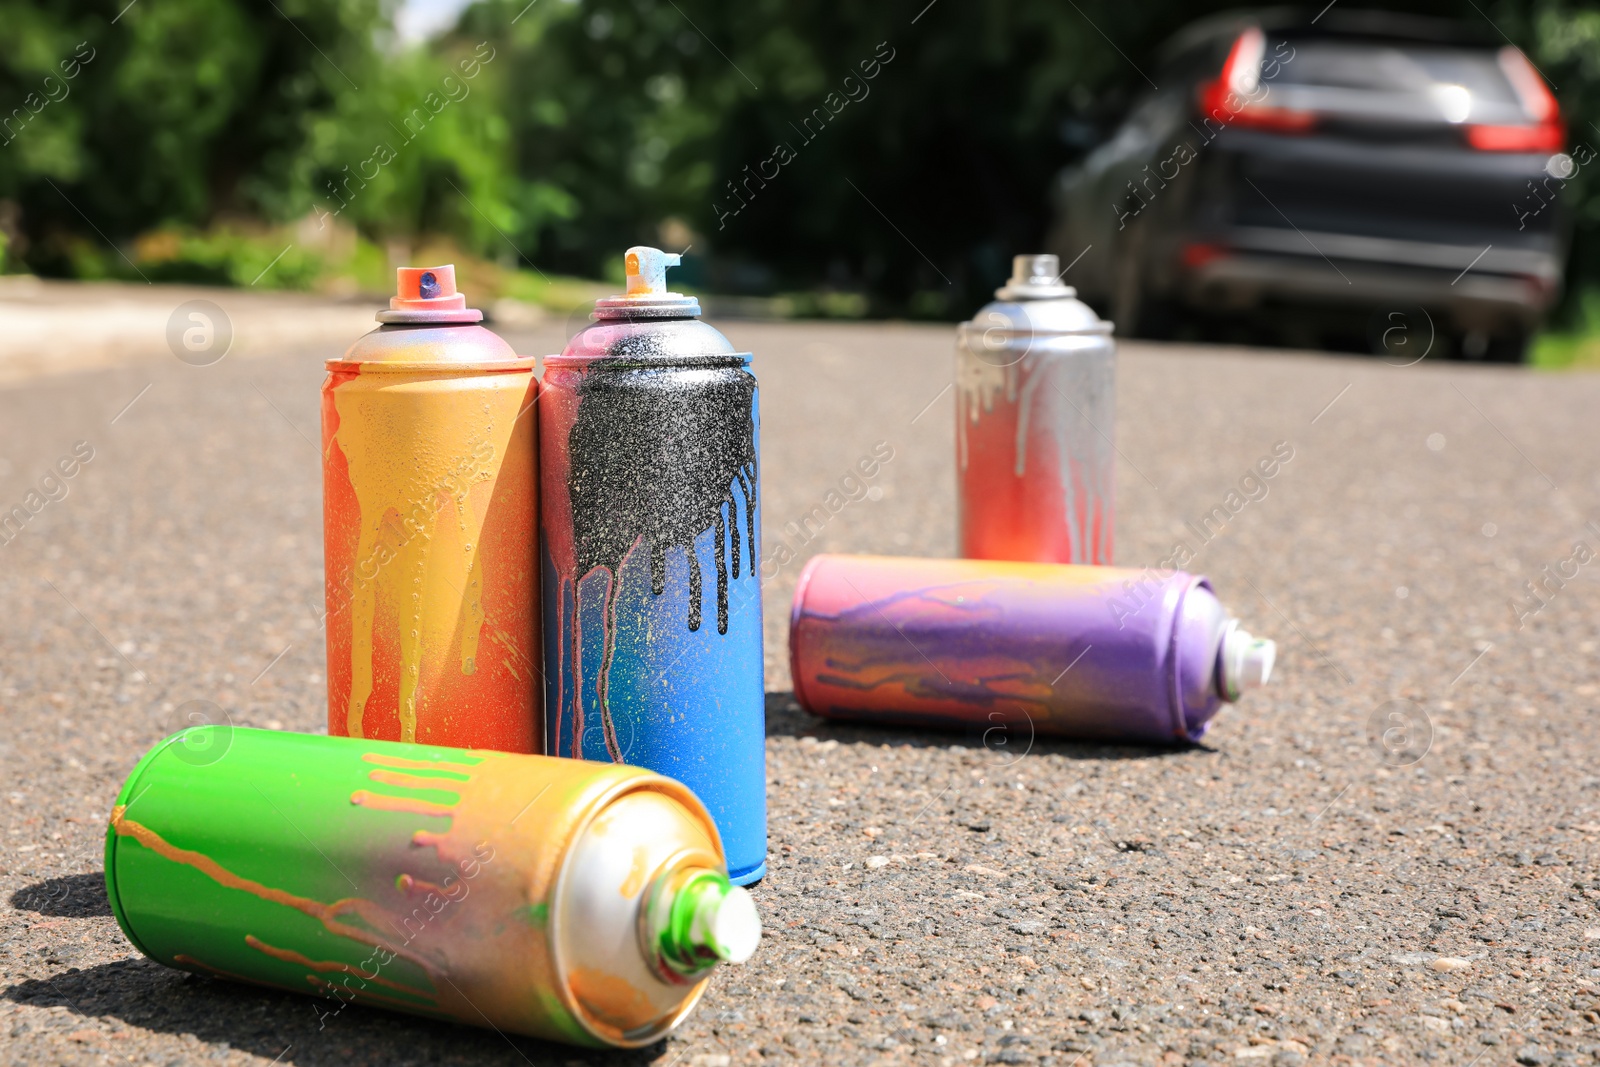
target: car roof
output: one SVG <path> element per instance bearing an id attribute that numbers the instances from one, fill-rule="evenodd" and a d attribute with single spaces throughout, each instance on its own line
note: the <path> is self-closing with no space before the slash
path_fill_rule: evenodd
<path id="1" fill-rule="evenodd" d="M 1270 33 L 1289 33 L 1299 39 L 1311 37 L 1338 39 L 1454 45 L 1473 47 L 1496 47 L 1501 41 L 1486 29 L 1451 19 L 1406 15 L 1374 10 L 1323 10 L 1319 16 L 1299 8 L 1271 8 L 1226 12 L 1195 21 L 1166 41 L 1157 52 L 1162 62 L 1200 45 L 1235 36 L 1251 25 Z"/>

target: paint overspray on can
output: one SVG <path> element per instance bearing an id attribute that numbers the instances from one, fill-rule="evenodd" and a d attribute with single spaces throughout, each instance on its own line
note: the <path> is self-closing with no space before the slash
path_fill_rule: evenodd
<path id="1" fill-rule="evenodd" d="M 820 555 L 812 559 L 798 579 L 791 619 L 790 650 L 795 695 L 802 708 L 822 716 L 871 722 L 979 729 L 1009 745 L 1039 735 L 1165 744 L 1198 741 L 1221 706 L 1268 681 L 1276 652 L 1274 642 L 1252 637 L 1223 608 L 1205 578 L 1181 572 L 987 561 Z"/>
<path id="2" fill-rule="evenodd" d="M 1115 450 L 1115 353 L 1110 324 L 1101 320 L 1061 280 L 1055 255 L 1016 255 L 1011 279 L 973 319 L 958 326 L 956 362 L 959 553 L 966 558 L 1105 565 L 1113 562 Z"/>
<path id="3" fill-rule="evenodd" d="M 546 753 L 631 763 L 677 778 L 696 792 L 718 823 L 734 884 L 750 884 L 765 874 L 766 854 L 762 616 L 758 568 L 760 536 L 757 386 L 748 361 L 719 331 L 700 320 L 696 298 L 667 291 L 665 273 L 680 257 L 636 246 L 626 252 L 627 293 L 597 301 L 591 323 L 546 363 L 540 417 L 546 695 Z"/>
<path id="4" fill-rule="evenodd" d="M 537 484 L 534 359 L 518 357 L 456 290 L 453 266 L 399 269 L 398 294 L 377 317 L 382 324 L 329 364 L 322 399 L 329 717 L 329 734 L 528 752 L 538 750 L 543 694 L 536 543 Z"/>
<path id="5" fill-rule="evenodd" d="M 118 795 L 107 832 L 104 872 L 112 909 L 128 940 L 153 961 L 191 972 L 324 996 L 323 1020 L 355 1003 L 589 1046 L 637 1047 L 659 1040 L 691 1011 L 717 963 L 749 959 L 761 934 L 749 892 L 728 884 L 718 835 L 708 814 L 686 786 L 636 768 L 499 752 L 211 726 L 176 733 L 143 758 Z"/>

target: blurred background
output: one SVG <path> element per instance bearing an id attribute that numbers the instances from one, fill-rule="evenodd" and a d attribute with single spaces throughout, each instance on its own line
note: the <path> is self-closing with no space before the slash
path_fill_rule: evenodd
<path id="1" fill-rule="evenodd" d="M 568 312 L 620 278 L 621 250 L 639 242 L 688 253 L 679 281 L 726 315 L 962 320 L 988 299 L 1016 251 L 1057 252 L 1067 278 L 1126 334 L 1384 351 L 1393 314 L 1424 315 L 1442 338 L 1437 354 L 1548 365 L 1600 364 L 1600 112 L 1600 11 L 1579 1 L 1392 3 L 1382 17 L 1336 2 L 1275 11 L 1193 2 L 907 0 L 874 5 L 773 0 L 0 0 L 0 259 L 5 273 L 54 278 L 214 284 L 350 295 L 387 292 L 395 263 L 455 260 L 472 298 Z"/>

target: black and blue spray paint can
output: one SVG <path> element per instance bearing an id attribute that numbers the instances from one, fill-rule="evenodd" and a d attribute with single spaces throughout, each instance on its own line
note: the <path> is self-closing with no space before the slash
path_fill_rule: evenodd
<path id="1" fill-rule="evenodd" d="M 666 290 L 665 272 L 680 257 L 639 246 L 626 252 L 627 293 L 597 301 L 591 323 L 547 362 L 541 401 L 541 527 L 547 708 L 545 753 L 639 765 L 684 782 L 707 804 L 726 847 L 730 880 L 750 884 L 766 873 L 766 828 L 757 389 L 749 359 L 701 318 L 697 299 Z"/>

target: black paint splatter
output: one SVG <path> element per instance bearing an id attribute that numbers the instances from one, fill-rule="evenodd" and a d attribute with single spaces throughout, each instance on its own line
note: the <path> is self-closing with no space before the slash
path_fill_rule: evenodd
<path id="1" fill-rule="evenodd" d="M 714 528 L 718 634 L 727 633 L 729 565 L 734 579 L 756 573 L 755 509 L 758 489 L 753 404 L 756 383 L 739 356 L 677 359 L 668 367 L 623 356 L 594 361 L 579 381 L 577 417 L 568 439 L 570 493 L 579 580 L 597 567 L 609 568 L 613 577 L 607 608 L 607 629 L 622 560 L 641 537 L 650 554 L 652 593 L 659 596 L 665 591 L 666 552 L 682 547 L 689 566 L 688 630 L 697 632 L 702 622 L 702 576 L 693 541 L 701 533 Z M 744 517 L 744 542 L 741 546 L 740 498 Z"/>

